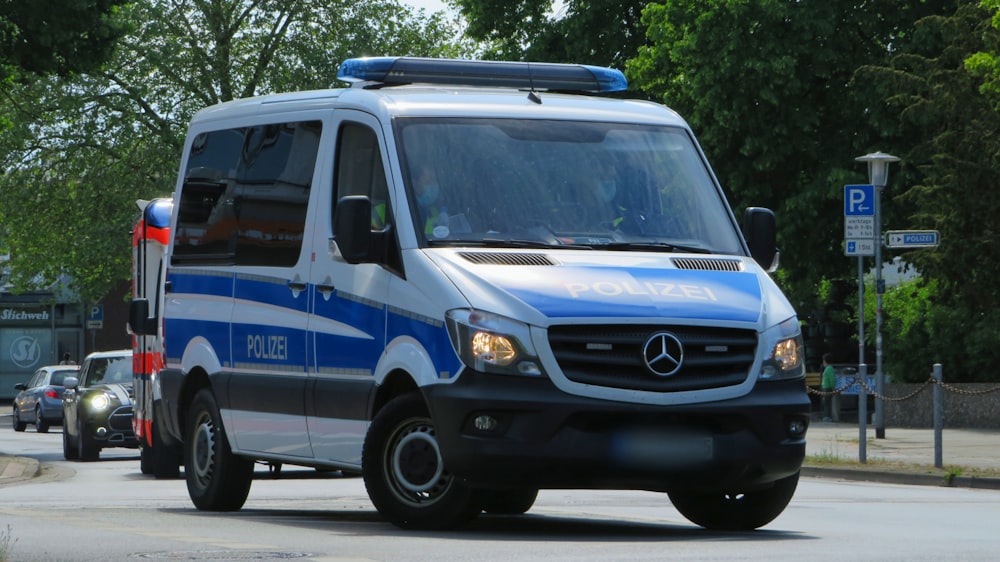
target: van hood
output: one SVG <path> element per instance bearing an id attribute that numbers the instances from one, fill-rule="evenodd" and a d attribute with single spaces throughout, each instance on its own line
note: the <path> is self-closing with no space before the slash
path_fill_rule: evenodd
<path id="1" fill-rule="evenodd" d="M 582 318 L 668 319 L 731 323 L 761 324 L 771 296 L 780 294 L 769 279 L 751 260 L 733 256 L 705 257 L 668 257 L 661 254 L 640 254 L 616 252 L 554 252 L 550 254 L 450 251 L 434 252 L 434 258 L 449 275 L 467 278 L 454 280 L 469 300 L 471 306 L 504 314 L 519 314 L 517 310 L 503 310 L 504 293 L 549 319 Z M 762 288 L 761 279 L 767 279 L 769 285 Z M 785 302 L 789 315 L 794 314 Z"/>

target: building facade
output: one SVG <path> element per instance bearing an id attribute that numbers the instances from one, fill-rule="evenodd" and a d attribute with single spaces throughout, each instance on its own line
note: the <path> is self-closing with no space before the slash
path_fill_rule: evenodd
<path id="1" fill-rule="evenodd" d="M 64 302 L 55 293 L 41 292 L 15 294 L 0 290 L 0 400 L 11 400 L 17 393 L 14 384 L 27 381 L 40 366 L 58 364 L 67 352 L 74 362 L 80 363 L 87 353 L 94 351 L 128 348 L 132 344 L 126 331 L 127 309 L 125 297 L 128 287 L 126 282 L 95 306 L 76 302 Z"/>

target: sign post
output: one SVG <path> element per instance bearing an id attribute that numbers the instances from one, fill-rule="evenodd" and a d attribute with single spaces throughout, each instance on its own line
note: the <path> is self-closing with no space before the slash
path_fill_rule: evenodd
<path id="1" fill-rule="evenodd" d="M 860 368 L 865 369 L 864 310 L 864 256 L 875 256 L 875 246 L 880 241 L 875 226 L 875 206 L 874 185 L 845 185 L 844 191 L 845 243 L 845 256 L 858 256 L 858 363 Z M 859 452 L 859 462 L 866 463 L 866 453 L 865 440 L 867 415 L 859 402 L 859 430 L 861 437 Z M 859 400 L 867 400 L 863 390 Z M 862 376 L 867 372 L 863 369 Z"/>
<path id="2" fill-rule="evenodd" d="M 101 329 L 103 326 L 104 313 L 102 304 L 93 304 L 90 308 L 87 318 L 87 328 L 92 330 L 97 329 Z"/>
<path id="3" fill-rule="evenodd" d="M 900 158 L 880 151 L 855 158 L 856 161 L 867 163 L 869 182 L 873 185 L 874 197 L 874 210 L 876 241 L 875 247 L 876 303 L 876 373 L 877 393 L 875 405 L 875 426 L 876 438 L 885 438 L 884 399 L 885 378 L 882 369 L 882 332 L 883 316 L 882 312 L 883 301 L 882 296 L 885 291 L 885 284 L 882 277 L 881 203 L 881 194 L 888 182 L 889 170 L 889 164 L 900 160 Z"/>

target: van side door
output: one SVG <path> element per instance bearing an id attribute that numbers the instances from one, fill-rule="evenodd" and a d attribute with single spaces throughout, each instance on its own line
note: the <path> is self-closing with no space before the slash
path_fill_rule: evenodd
<path id="1" fill-rule="evenodd" d="M 193 139 L 181 194 L 171 265 L 171 300 L 187 299 L 191 304 L 186 308 L 177 307 L 177 315 L 188 323 L 167 324 L 168 351 L 176 340 L 175 354 L 192 347 L 210 378 L 234 451 L 309 458 L 311 454 L 304 415 L 304 396 L 307 379 L 308 270 L 312 255 L 307 240 L 308 203 L 317 171 L 323 114 L 298 112 L 286 119 L 267 115 L 241 120 L 229 128 L 207 131 Z"/>
<path id="2" fill-rule="evenodd" d="M 316 233 L 316 259 L 311 271 L 313 312 L 310 318 L 310 338 L 314 350 L 310 374 L 312 388 L 307 401 L 309 434 L 316 458 L 360 466 L 362 444 L 368 424 L 368 408 L 375 385 L 376 367 L 385 347 L 388 286 L 392 273 L 380 263 L 349 264 L 334 254 L 332 222 L 337 201 L 344 196 L 366 195 L 372 200 L 371 233 L 391 237 L 395 236 L 390 200 L 388 163 L 384 138 L 377 121 L 368 114 L 351 111 L 338 112 L 332 189 L 328 199 L 317 206 Z"/>

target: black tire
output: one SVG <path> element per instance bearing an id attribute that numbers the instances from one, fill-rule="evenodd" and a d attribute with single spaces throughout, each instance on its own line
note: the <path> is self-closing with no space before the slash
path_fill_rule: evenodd
<path id="1" fill-rule="evenodd" d="M 12 416 L 13 423 L 13 427 L 14 431 L 19 432 L 25 431 L 27 423 L 21 420 L 16 405 L 13 408 L 13 418 Z"/>
<path id="2" fill-rule="evenodd" d="M 368 431 L 362 453 L 362 473 L 369 497 L 380 514 L 396 526 L 405 529 L 441 530 L 455 528 L 475 518 L 481 509 L 472 489 L 455 479 L 444 467 L 435 434 L 434 424 L 419 393 L 410 393 L 393 399 L 377 414 Z"/>
<path id="3" fill-rule="evenodd" d="M 691 522 L 711 530 L 732 531 L 750 531 L 768 524 L 784 511 L 795 492 L 799 477 L 798 473 L 778 481 L 770 488 L 742 493 L 722 492 L 672 492 L 668 495 L 675 508 Z"/>
<path id="4" fill-rule="evenodd" d="M 140 472 L 144 475 L 152 475 L 153 471 L 152 448 L 143 443 L 139 445 L 140 455 Z"/>
<path id="5" fill-rule="evenodd" d="M 202 389 L 195 396 L 190 406 L 186 424 L 187 432 L 184 448 L 185 475 L 190 498 L 198 509 L 206 511 L 236 511 L 242 507 L 248 496 L 252 480 L 254 465 L 252 460 L 234 455 L 228 443 L 216 401 L 210 390 Z"/>
<path id="6" fill-rule="evenodd" d="M 176 450 L 164 444 L 160 436 L 158 428 L 155 423 L 150 426 L 152 441 L 152 446 L 140 445 L 140 466 L 142 474 L 151 475 L 158 479 L 174 479 L 179 477 L 181 460 L 180 456 Z"/>
<path id="7" fill-rule="evenodd" d="M 100 448 L 96 442 L 85 432 L 85 428 L 78 412 L 77 427 L 77 436 L 76 440 L 78 455 L 78 459 L 82 461 L 94 461 L 98 460 L 100 452 Z"/>
<path id="8" fill-rule="evenodd" d="M 50 423 L 42 417 L 41 413 L 40 408 L 36 406 L 35 411 L 35 421 L 36 431 L 39 433 L 47 433 L 50 427 Z"/>
<path id="9" fill-rule="evenodd" d="M 538 489 L 531 488 L 515 490 L 481 490 L 477 492 L 482 510 L 487 513 L 497 515 L 518 515 L 523 514 L 530 510 L 534 503 L 538 493 Z"/>
<path id="10" fill-rule="evenodd" d="M 79 459 L 79 451 L 75 439 L 70 437 L 68 430 L 64 425 L 62 435 L 64 460 L 74 461 Z"/>

